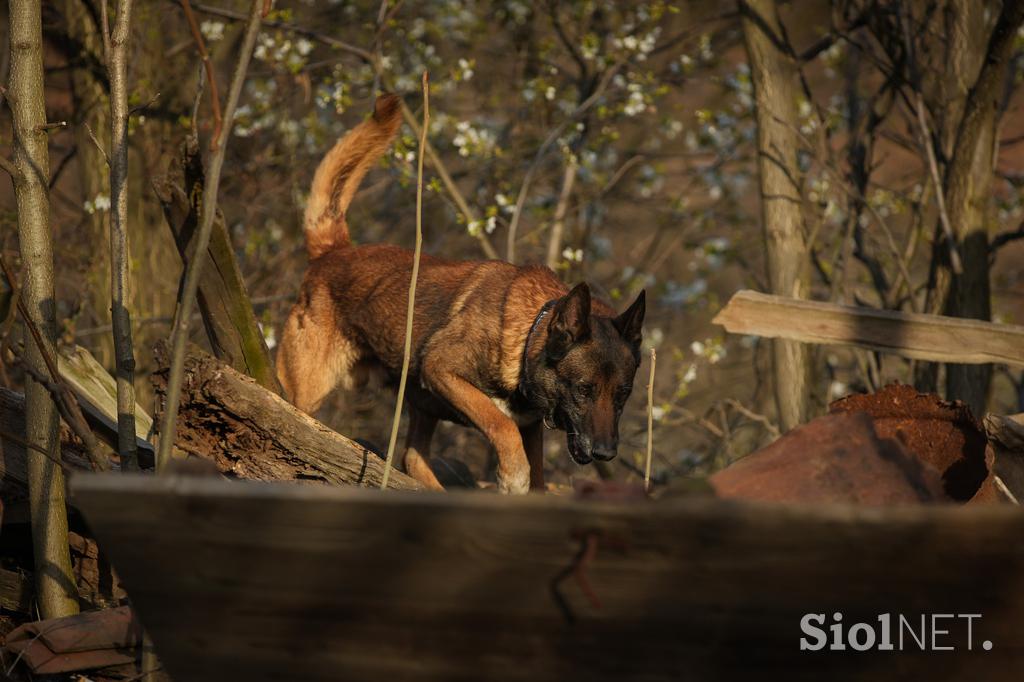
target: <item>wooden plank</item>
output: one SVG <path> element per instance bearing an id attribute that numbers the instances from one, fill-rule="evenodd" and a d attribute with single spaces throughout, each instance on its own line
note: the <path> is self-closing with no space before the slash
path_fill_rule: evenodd
<path id="1" fill-rule="evenodd" d="M 921 360 L 967 364 L 999 363 L 1024 367 L 1024 327 L 952 317 L 872 309 L 788 298 L 745 290 L 736 293 L 712 321 L 731 333 L 790 339 L 807 343 L 830 345 L 849 345 Z"/>
<path id="2" fill-rule="evenodd" d="M 22 614 L 31 614 L 33 605 L 33 587 L 31 578 L 20 572 L 0 568 L 0 608 Z"/>
<path id="3" fill-rule="evenodd" d="M 1015 679 L 1024 665 L 1024 555 L 1024 512 L 1017 507 L 908 507 L 883 511 L 851 508 L 762 506 L 709 499 L 680 499 L 626 504 L 533 495 L 515 499 L 479 492 L 432 494 L 227 481 L 203 478 L 82 475 L 73 480 L 75 499 L 121 576 L 161 657 L 176 680 L 574 679 L 595 680 L 763 679 L 818 680 L 906 679 Z M 973 624 L 973 651 L 967 651 L 964 620 L 943 622 L 951 630 L 938 643 L 956 645 L 956 651 L 848 652 L 800 652 L 802 614 L 842 612 L 844 623 L 877 622 L 878 613 L 902 614 L 915 623 L 922 613 L 982 614 Z M 557 580 L 573 567 L 587 535 L 597 539 L 593 556 L 582 569 L 600 606 L 593 604 L 575 579 Z"/>
<path id="4" fill-rule="evenodd" d="M 117 416 L 116 383 L 114 379 L 85 348 L 76 345 L 61 348 L 58 354 L 58 372 L 78 399 L 84 413 L 94 427 L 98 426 L 97 433 L 106 443 L 116 450 L 117 446 Z M 152 419 L 145 410 L 136 403 L 135 414 L 136 444 L 143 454 L 142 460 L 152 463 L 154 447 L 148 440 L 152 429 Z"/>
<path id="5" fill-rule="evenodd" d="M 22 394 L 0 387 L 0 496 L 11 512 L 16 503 L 28 501 L 28 489 L 27 454 L 25 448 L 25 400 Z M 59 435 L 63 462 L 71 467 L 89 470 L 91 467 L 82 445 L 62 420 Z"/>

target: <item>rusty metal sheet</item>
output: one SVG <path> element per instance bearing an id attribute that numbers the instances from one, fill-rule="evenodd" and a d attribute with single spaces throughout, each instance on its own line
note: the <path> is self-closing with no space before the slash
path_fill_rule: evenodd
<path id="1" fill-rule="evenodd" d="M 715 474 L 710 480 L 718 496 L 754 500 L 779 502 L 850 503 L 871 506 L 946 501 L 938 471 L 916 458 L 896 441 L 879 437 L 869 416 L 862 412 L 821 417 L 789 432 L 773 443 Z"/>
<path id="2" fill-rule="evenodd" d="M 852 395 L 834 402 L 830 406 L 830 414 L 864 412 L 873 419 L 875 429 L 879 437 L 897 440 L 908 450 L 920 459 L 936 468 L 941 474 L 945 493 L 957 501 L 969 501 L 976 493 L 989 472 L 985 461 L 986 435 L 966 405 L 959 401 L 953 402 L 945 401 L 933 394 L 920 393 L 911 386 L 892 384 L 873 394 Z"/>

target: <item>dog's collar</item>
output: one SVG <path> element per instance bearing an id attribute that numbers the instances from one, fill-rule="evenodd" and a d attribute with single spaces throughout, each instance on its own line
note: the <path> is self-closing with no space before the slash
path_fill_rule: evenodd
<path id="1" fill-rule="evenodd" d="M 539 310 L 528 332 L 523 348 L 520 371 L 519 382 L 519 389 L 521 390 L 526 381 L 527 368 L 528 364 L 528 354 L 531 341 L 534 334 L 544 319 L 558 299 L 553 299 L 546 302 Z"/>

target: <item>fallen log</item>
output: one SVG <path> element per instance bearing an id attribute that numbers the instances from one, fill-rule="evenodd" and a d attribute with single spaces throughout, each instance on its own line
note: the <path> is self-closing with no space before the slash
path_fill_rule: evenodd
<path id="1" fill-rule="evenodd" d="M 185 361 L 175 446 L 188 455 L 210 459 L 221 473 L 234 477 L 259 480 L 295 480 L 379 487 L 385 463 L 377 454 L 338 434 L 241 373 L 194 347 L 190 347 Z M 158 409 L 162 411 L 165 402 L 170 353 L 166 343 L 160 343 L 155 352 L 157 367 L 153 380 L 158 397 Z M 422 489 L 417 481 L 399 472 L 392 472 L 388 488 L 403 489 Z M 160 424 L 159 412 L 154 420 Z"/>
<path id="2" fill-rule="evenodd" d="M 902 357 L 938 362 L 968 364 L 1000 363 L 1024 367 L 1024 327 L 960 318 L 872 309 L 774 296 L 745 290 L 736 293 L 712 321 L 732 333 L 754 335 L 767 338 L 782 338 L 808 343 L 831 345 L 848 345 L 898 355 Z"/>

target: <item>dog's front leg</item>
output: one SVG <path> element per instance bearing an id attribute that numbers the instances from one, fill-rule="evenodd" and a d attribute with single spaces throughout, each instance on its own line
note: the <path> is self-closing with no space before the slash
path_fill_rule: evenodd
<path id="1" fill-rule="evenodd" d="M 520 432 L 530 469 L 530 489 L 544 491 L 545 487 L 543 466 L 544 452 L 543 442 L 544 436 L 544 429 L 543 422 L 539 421 L 520 427 Z"/>
<path id="2" fill-rule="evenodd" d="M 522 494 L 528 493 L 530 481 L 529 465 L 517 425 L 497 408 L 490 398 L 469 382 L 451 373 L 440 373 L 436 375 L 425 375 L 424 379 L 429 388 L 441 396 L 470 420 L 488 439 L 495 447 L 498 457 L 498 488 L 501 493 Z"/>

